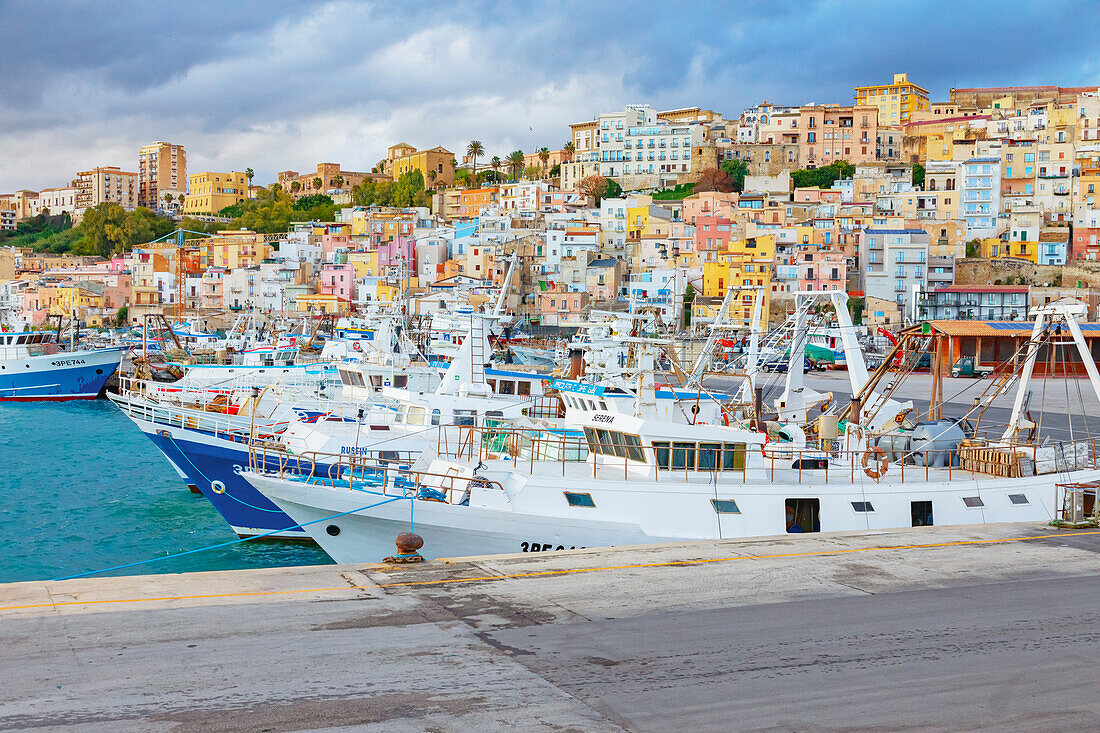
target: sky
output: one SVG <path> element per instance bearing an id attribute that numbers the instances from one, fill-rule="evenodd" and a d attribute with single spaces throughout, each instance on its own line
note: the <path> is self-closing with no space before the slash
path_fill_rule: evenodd
<path id="1" fill-rule="evenodd" d="M 735 118 L 743 108 L 764 100 L 780 104 L 851 103 L 854 85 L 888 82 L 897 71 L 931 91 L 933 101 L 946 100 L 951 87 L 1100 83 L 1100 13 L 1088 2 L 762 2 L 438 2 L 231 2 L 83 2 L 0 0 L 0 192 L 67 185 L 77 171 L 107 164 L 136 171 L 138 147 L 159 140 L 185 145 L 189 172 L 255 169 L 257 183 L 271 183 L 279 170 L 313 171 L 318 162 L 339 162 L 346 170 L 369 171 L 399 141 L 421 148 L 443 145 L 460 157 L 470 139 L 481 140 L 490 156 L 564 145 L 569 124 L 640 102 L 662 109 L 697 105 Z"/>

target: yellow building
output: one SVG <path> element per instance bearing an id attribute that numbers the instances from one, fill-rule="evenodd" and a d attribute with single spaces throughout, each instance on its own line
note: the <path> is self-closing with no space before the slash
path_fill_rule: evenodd
<path id="1" fill-rule="evenodd" d="M 186 194 L 183 212 L 189 215 L 200 214 L 217 215 L 223 208 L 249 200 L 249 184 L 247 176 L 244 172 L 221 173 L 208 171 L 188 175 L 188 194 Z"/>
<path id="2" fill-rule="evenodd" d="M 219 230 L 218 236 L 200 240 L 196 245 L 200 253 L 199 265 L 202 269 L 213 267 L 232 269 L 255 266 L 270 256 L 272 246 L 263 241 L 263 236 L 247 230 Z"/>
<path id="3" fill-rule="evenodd" d="M 766 325 L 771 287 L 771 272 L 776 256 L 775 235 L 767 235 L 730 243 L 729 250 L 718 254 L 717 261 L 704 263 L 703 297 L 722 299 L 729 287 L 762 288 L 763 305 L 762 316 Z M 754 293 L 746 290 L 731 307 L 727 317 L 730 323 L 751 325 Z"/>
<path id="4" fill-rule="evenodd" d="M 855 87 L 855 100 L 857 105 L 872 106 L 879 109 L 879 124 L 888 126 L 905 125 L 913 112 L 929 110 L 929 94 L 928 90 L 909 82 L 905 73 L 894 74 L 892 84 Z"/>
<path id="5" fill-rule="evenodd" d="M 1039 243 L 1024 241 L 1005 242 L 996 238 L 990 238 L 981 240 L 981 254 L 983 258 L 994 260 L 1008 258 L 1024 259 L 1039 264 Z"/>
<path id="6" fill-rule="evenodd" d="M 301 294 L 296 297 L 297 311 L 303 313 L 346 314 L 349 309 L 349 304 L 346 300 L 342 300 L 333 294 Z"/>
<path id="7" fill-rule="evenodd" d="M 100 288 L 96 284 L 76 282 L 57 286 L 56 291 L 56 299 L 51 307 L 51 313 L 68 316 L 74 312 L 80 313 L 83 318 L 88 309 L 104 307 L 104 297 Z"/>
<path id="8" fill-rule="evenodd" d="M 434 188 L 440 185 L 454 185 L 454 153 L 441 146 L 423 150 L 418 150 L 406 143 L 399 143 L 387 149 L 387 158 L 378 163 L 377 169 L 395 180 L 399 179 L 402 174 L 418 169 L 424 177 L 425 188 Z"/>

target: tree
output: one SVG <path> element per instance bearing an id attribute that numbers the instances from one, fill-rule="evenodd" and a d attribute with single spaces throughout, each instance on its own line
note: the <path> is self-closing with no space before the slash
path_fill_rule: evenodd
<path id="1" fill-rule="evenodd" d="M 695 296 L 695 289 L 690 282 L 685 285 L 683 300 L 682 328 L 686 329 L 690 327 L 692 319 L 692 307 Z"/>
<path id="2" fill-rule="evenodd" d="M 435 169 L 428 170 L 428 177 L 429 181 L 432 185 L 434 189 L 434 184 L 437 177 L 437 173 Z"/>
<path id="3" fill-rule="evenodd" d="M 532 180 L 539 178 L 542 170 L 536 165 L 529 165 L 524 168 L 523 174 L 525 179 Z"/>
<path id="4" fill-rule="evenodd" d="M 485 154 L 485 150 L 483 144 L 477 140 L 473 140 L 468 145 L 465 153 L 472 158 L 472 166 L 474 178 L 476 179 L 477 169 L 477 158 Z"/>
<path id="5" fill-rule="evenodd" d="M 169 192 L 164 195 L 164 199 L 168 207 L 171 208 L 171 204 L 174 199 L 174 195 L 170 192 Z"/>
<path id="6" fill-rule="evenodd" d="M 924 166 L 918 163 L 914 163 L 912 171 L 912 182 L 913 186 L 924 188 L 925 176 L 926 170 Z"/>
<path id="7" fill-rule="evenodd" d="M 124 327 L 128 322 L 128 307 L 124 305 L 117 310 L 115 321 L 117 327 Z"/>
<path id="8" fill-rule="evenodd" d="M 847 302 L 847 306 L 854 326 L 855 325 L 862 325 L 862 318 L 865 305 L 863 297 L 851 296 Z"/>
<path id="9" fill-rule="evenodd" d="M 525 156 L 521 150 L 515 150 L 508 157 L 508 162 L 511 174 L 513 180 L 519 180 L 523 170 Z"/>
<path id="10" fill-rule="evenodd" d="M 502 166 L 502 162 L 499 156 L 493 156 L 490 162 L 490 167 L 494 173 L 498 173 Z"/>
<path id="11" fill-rule="evenodd" d="M 588 196 L 595 199 L 596 204 L 598 207 L 601 198 L 605 197 L 608 189 L 609 179 L 603 176 L 597 175 L 591 175 L 582 179 L 579 183 L 579 189 Z"/>
<path id="12" fill-rule="evenodd" d="M 699 180 L 694 188 L 694 192 L 716 191 L 727 193 L 733 191 L 733 184 L 728 174 L 719 169 L 713 168 L 709 168 L 702 171 Z"/>
<path id="13" fill-rule="evenodd" d="M 330 196 L 323 194 L 312 194 L 298 198 L 293 204 L 293 209 L 297 211 L 308 211 L 319 206 L 330 206 L 334 204 L 333 200 Z"/>
<path id="14" fill-rule="evenodd" d="M 254 172 L 252 168 L 248 167 L 245 172 L 247 179 L 248 179 L 249 187 L 251 187 L 254 176 Z"/>
<path id="15" fill-rule="evenodd" d="M 342 188 L 345 178 L 341 175 L 337 175 L 333 180 L 337 189 Z"/>
<path id="16" fill-rule="evenodd" d="M 561 164 L 556 164 L 550 168 L 549 174 L 550 178 L 558 178 L 561 174 Z"/>
<path id="17" fill-rule="evenodd" d="M 185 196 L 184 194 L 180 194 L 177 196 L 177 200 L 180 208 L 182 210 L 184 204 Z"/>
<path id="18" fill-rule="evenodd" d="M 537 154 L 539 159 L 542 164 L 543 173 L 543 177 L 546 177 L 547 167 L 550 156 L 550 150 L 546 147 L 538 148 Z"/>
<path id="19" fill-rule="evenodd" d="M 720 165 L 720 169 L 728 175 L 732 183 L 733 190 L 739 193 L 744 190 L 745 178 L 749 173 L 748 164 L 744 161 L 739 159 L 723 160 Z"/>
<path id="20" fill-rule="evenodd" d="M 322 188 L 323 182 L 322 178 L 318 177 L 314 177 L 312 180 L 312 186 L 314 189 L 318 189 Z"/>
<path id="21" fill-rule="evenodd" d="M 563 149 L 565 153 L 566 160 L 569 162 L 572 162 L 575 151 L 575 146 L 573 142 L 569 141 L 564 145 Z"/>
<path id="22" fill-rule="evenodd" d="M 297 193 L 302 187 L 300 181 L 294 180 L 291 184 L 291 192 Z"/>
<path id="23" fill-rule="evenodd" d="M 811 187 L 830 188 L 836 180 L 854 176 L 855 166 L 843 161 L 837 161 L 829 165 L 820 168 L 794 171 L 791 175 L 792 183 L 795 188 Z"/>

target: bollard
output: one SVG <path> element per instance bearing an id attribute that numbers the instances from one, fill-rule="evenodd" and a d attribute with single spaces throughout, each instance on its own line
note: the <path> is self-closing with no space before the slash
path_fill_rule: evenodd
<path id="1" fill-rule="evenodd" d="M 424 558 L 419 554 L 418 550 L 424 546 L 424 541 L 422 537 L 417 534 L 410 532 L 402 532 L 397 537 L 395 541 L 398 552 L 393 556 L 388 557 L 383 560 L 384 563 L 416 563 L 423 562 Z"/>

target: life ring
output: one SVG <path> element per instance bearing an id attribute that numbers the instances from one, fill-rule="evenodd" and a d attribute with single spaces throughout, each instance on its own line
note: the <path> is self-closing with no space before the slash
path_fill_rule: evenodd
<path id="1" fill-rule="evenodd" d="M 362 349 L 361 345 L 358 341 L 354 341 L 353 344 L 353 349 L 356 351 L 362 351 Z"/>
<path id="2" fill-rule="evenodd" d="M 877 446 L 871 446 L 863 454 L 861 461 L 862 467 L 866 475 L 878 481 L 886 474 L 889 466 L 889 458 L 885 450 Z"/>

